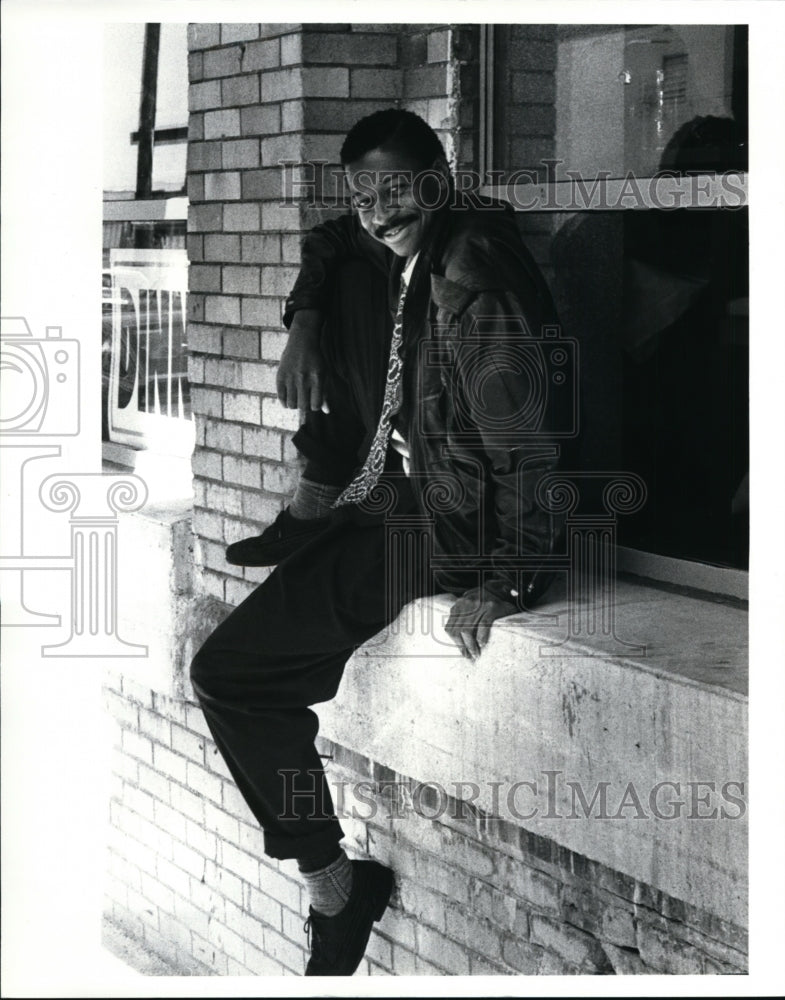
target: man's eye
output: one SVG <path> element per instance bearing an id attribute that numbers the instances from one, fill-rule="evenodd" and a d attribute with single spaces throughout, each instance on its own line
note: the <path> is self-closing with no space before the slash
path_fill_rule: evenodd
<path id="1" fill-rule="evenodd" d="M 373 207 L 373 199 L 367 195 L 361 195 L 355 194 L 352 199 L 354 207 L 360 210 L 364 210 Z"/>

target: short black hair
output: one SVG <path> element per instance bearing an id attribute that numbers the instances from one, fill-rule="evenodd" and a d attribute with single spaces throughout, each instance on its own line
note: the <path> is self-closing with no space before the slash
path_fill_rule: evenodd
<path id="1" fill-rule="evenodd" d="M 444 148 L 436 133 L 422 118 L 413 112 L 401 109 L 390 108 L 375 112 L 359 120 L 348 132 L 340 151 L 341 163 L 345 165 L 356 161 L 372 150 L 381 148 L 405 153 L 420 160 L 422 168 L 430 167 L 434 160 L 440 157 L 446 160 Z"/>

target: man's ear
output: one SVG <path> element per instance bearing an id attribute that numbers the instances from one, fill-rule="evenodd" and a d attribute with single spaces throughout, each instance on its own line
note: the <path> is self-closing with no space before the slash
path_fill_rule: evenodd
<path id="1" fill-rule="evenodd" d="M 431 169 L 441 174 L 446 182 L 449 184 L 451 177 L 451 173 L 449 165 L 446 159 L 440 155 L 435 158 L 431 166 Z"/>

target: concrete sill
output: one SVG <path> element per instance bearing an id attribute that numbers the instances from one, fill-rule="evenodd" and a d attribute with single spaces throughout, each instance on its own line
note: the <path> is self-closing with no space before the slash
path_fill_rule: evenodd
<path id="1" fill-rule="evenodd" d="M 461 659 L 441 628 L 452 599 L 443 595 L 412 603 L 386 633 L 360 647 L 349 661 L 337 699 L 317 708 L 324 736 L 420 782 L 433 782 L 458 799 L 472 794 L 475 805 L 689 903 L 746 926 L 746 824 L 747 722 L 746 706 L 747 614 L 744 608 L 620 579 L 616 588 L 616 636 L 646 648 L 637 650 L 596 634 L 565 639 L 569 609 L 564 593 L 555 590 L 533 614 L 515 616 L 495 623 L 489 643 L 477 663 Z M 590 804 L 595 793 L 608 795 L 606 816 L 598 799 L 587 811 L 576 797 L 577 786 Z M 742 804 L 733 806 L 723 795 L 738 796 Z M 512 808 L 506 793 L 515 788 Z"/>

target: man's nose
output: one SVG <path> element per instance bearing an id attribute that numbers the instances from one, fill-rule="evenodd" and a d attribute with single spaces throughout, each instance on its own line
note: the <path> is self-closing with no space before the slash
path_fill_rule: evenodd
<path id="1" fill-rule="evenodd" d="M 397 207 L 393 198 L 388 194 L 379 193 L 376 198 L 373 219 L 374 225 L 379 226 L 385 225 L 390 219 L 394 217 Z"/>

